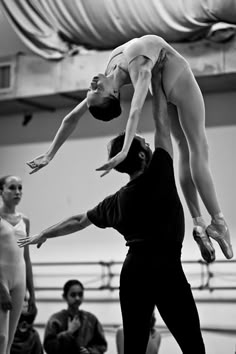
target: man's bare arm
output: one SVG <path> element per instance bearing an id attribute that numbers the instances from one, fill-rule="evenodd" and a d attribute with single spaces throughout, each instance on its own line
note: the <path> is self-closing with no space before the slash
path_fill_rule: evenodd
<path id="1" fill-rule="evenodd" d="M 86 213 L 83 214 L 75 215 L 66 219 L 65 219 L 58 223 L 44 230 L 38 234 L 30 237 L 22 238 L 17 241 L 19 247 L 24 247 L 27 245 L 33 244 L 37 244 L 39 248 L 47 239 L 62 236 L 68 235 L 78 231 L 80 231 L 92 224 L 90 220 L 88 218 Z"/>
<path id="2" fill-rule="evenodd" d="M 53 238 L 55 237 L 67 235 L 82 230 L 91 224 L 90 220 L 87 218 L 87 214 L 85 212 L 84 214 L 80 214 L 72 216 L 48 228 L 41 232 L 42 235 L 48 239 L 49 238 Z"/>

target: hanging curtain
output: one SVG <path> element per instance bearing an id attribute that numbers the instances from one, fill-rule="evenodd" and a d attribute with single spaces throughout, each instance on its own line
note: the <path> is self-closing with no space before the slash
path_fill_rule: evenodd
<path id="1" fill-rule="evenodd" d="M 177 42 L 189 40 L 195 40 L 213 33 L 215 38 L 214 24 L 218 25 L 217 30 L 225 32 L 229 29 L 230 36 L 235 33 L 236 17 L 236 0 L 0 0 L 1 7 L 8 20 L 22 40 L 31 50 L 47 59 L 60 59 L 72 52 L 75 46 L 103 50 L 111 49 L 135 37 L 139 37 L 146 34 L 154 34 L 159 35 L 169 42 Z M 224 22 L 223 27 L 219 26 L 219 22 Z M 223 39 L 227 39 L 227 34 Z"/>

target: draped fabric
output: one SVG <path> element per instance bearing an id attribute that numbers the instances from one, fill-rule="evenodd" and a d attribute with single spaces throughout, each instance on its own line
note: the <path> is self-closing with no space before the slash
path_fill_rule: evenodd
<path id="1" fill-rule="evenodd" d="M 106 50 L 111 49 L 135 37 L 139 37 L 146 34 L 154 34 L 159 35 L 169 42 L 177 42 L 195 40 L 206 36 L 213 35 L 215 40 L 225 40 L 235 35 L 236 21 L 236 0 L 0 0 L 1 7 L 8 20 L 22 40 L 32 51 L 48 59 L 60 59 L 72 52 L 75 45 L 91 49 Z M 223 31 L 223 36 L 216 37 L 214 27 L 216 25 L 216 31 Z"/>

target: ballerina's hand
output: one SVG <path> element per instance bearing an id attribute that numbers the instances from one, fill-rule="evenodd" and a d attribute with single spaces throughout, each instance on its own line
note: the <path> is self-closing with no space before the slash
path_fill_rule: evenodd
<path id="1" fill-rule="evenodd" d="M 100 167 L 95 170 L 98 171 L 105 171 L 105 172 L 101 174 L 101 177 L 105 176 L 107 174 L 115 167 L 119 164 L 125 159 L 127 155 L 126 153 L 121 151 L 117 155 L 112 158 L 106 163 Z"/>
<path id="2" fill-rule="evenodd" d="M 29 173 L 32 174 L 36 172 L 47 165 L 50 161 L 51 160 L 48 156 L 47 154 L 43 154 L 39 156 L 32 160 L 27 162 L 27 165 L 33 170 Z"/>
<path id="3" fill-rule="evenodd" d="M 17 240 L 17 243 L 20 248 L 24 247 L 28 245 L 35 244 L 37 244 L 37 248 L 40 248 L 43 243 L 46 242 L 47 238 L 44 236 L 40 234 L 35 235 L 30 237 L 21 238 Z"/>

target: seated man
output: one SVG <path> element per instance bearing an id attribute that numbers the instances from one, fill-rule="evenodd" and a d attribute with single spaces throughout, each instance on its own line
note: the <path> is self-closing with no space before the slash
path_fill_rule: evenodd
<path id="1" fill-rule="evenodd" d="M 63 289 L 63 298 L 67 304 L 67 309 L 64 309 L 52 315 L 47 323 L 45 331 L 44 344 L 44 348 L 47 354 L 102 354 L 106 352 L 107 348 L 107 344 L 101 324 L 95 316 L 91 313 L 80 309 L 81 304 L 83 303 L 84 288 L 80 280 L 73 279 L 66 282 Z"/>

